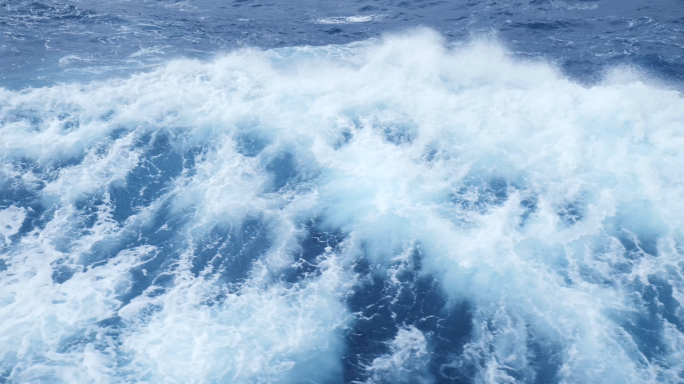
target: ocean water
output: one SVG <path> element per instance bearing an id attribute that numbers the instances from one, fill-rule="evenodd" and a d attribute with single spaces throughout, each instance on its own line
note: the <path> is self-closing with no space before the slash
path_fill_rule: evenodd
<path id="1" fill-rule="evenodd" d="M 684 1 L 622 1 L 325 1 L 199 0 L 177 1 L 0 1 L 0 364 L 1 383 L 684 383 Z"/>

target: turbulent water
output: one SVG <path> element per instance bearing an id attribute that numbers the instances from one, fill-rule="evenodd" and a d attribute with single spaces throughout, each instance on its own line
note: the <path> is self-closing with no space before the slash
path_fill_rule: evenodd
<path id="1" fill-rule="evenodd" d="M 235 2 L 0 2 L 0 24 L 4 29 L 0 63 L 0 383 L 683 383 L 684 374 L 684 101 L 682 97 L 684 3 L 587 1 L 459 2 L 267 2 L 239 0 Z"/>

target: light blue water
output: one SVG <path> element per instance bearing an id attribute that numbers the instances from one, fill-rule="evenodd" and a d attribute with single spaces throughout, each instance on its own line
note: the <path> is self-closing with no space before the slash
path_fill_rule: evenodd
<path id="1" fill-rule="evenodd" d="M 100 1 L 1 3 L 0 162 L 0 383 L 680 383 L 684 381 L 684 101 L 681 95 L 684 4 L 676 1 L 626 2 L 604 1 L 426 2 Z"/>

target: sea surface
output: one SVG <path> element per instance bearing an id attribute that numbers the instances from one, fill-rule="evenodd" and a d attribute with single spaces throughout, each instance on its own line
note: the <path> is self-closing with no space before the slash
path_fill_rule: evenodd
<path id="1" fill-rule="evenodd" d="M 0 383 L 492 383 L 626 384 L 684 383 L 684 0 L 357 1 L 325 0 L 0 1 Z"/>

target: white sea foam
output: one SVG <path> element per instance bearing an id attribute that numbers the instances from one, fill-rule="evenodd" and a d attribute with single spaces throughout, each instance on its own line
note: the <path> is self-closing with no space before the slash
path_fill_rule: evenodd
<path id="1" fill-rule="evenodd" d="M 87 62 L 92 61 L 92 59 L 84 58 L 81 57 L 76 55 L 67 55 L 59 59 L 58 63 L 60 67 L 65 67 L 75 62 Z"/>
<path id="2" fill-rule="evenodd" d="M 19 208 L 15 206 L 11 206 L 0 211 L 0 234 L 4 236 L 6 245 L 10 242 L 9 237 L 15 235 L 19 230 L 26 216 L 26 210 L 23 208 Z"/>
<path id="3" fill-rule="evenodd" d="M 384 16 L 380 15 L 357 15 L 359 16 L 338 17 L 334 17 L 320 18 L 313 21 L 318 24 L 340 24 L 363 23 L 381 19 Z"/>
<path id="4" fill-rule="evenodd" d="M 368 380 L 369 383 L 382 382 L 393 382 L 398 383 L 402 382 L 423 383 L 428 383 L 434 380 L 426 371 L 426 366 L 429 360 L 428 342 L 422 332 L 412 326 L 399 330 L 396 336 L 390 344 L 390 354 L 376 358 L 367 369 L 372 372 L 371 376 Z"/>
<path id="5" fill-rule="evenodd" d="M 678 383 L 684 371 L 682 337 L 684 189 L 684 101 L 678 93 L 615 69 L 602 84 L 587 87 L 574 83 L 545 63 L 516 62 L 498 43 L 482 39 L 452 50 L 432 31 L 420 30 L 347 46 L 232 52 L 209 62 L 180 60 L 130 79 L 1 92 L 0 129 L 1 187 L 32 195 L 45 212 L 29 219 L 29 203 L 18 201 L 0 211 L 4 269 L 0 268 L 0 376 L 14 382 L 270 382 L 333 381 L 341 376 L 345 332 L 360 319 L 347 308 L 346 299 L 359 283 L 353 264 L 363 257 L 390 280 L 409 250 L 421 246 L 423 275 L 433 274 L 453 305 L 466 301 L 473 308 L 468 342 L 449 351 L 450 360 L 431 372 L 432 335 L 406 323 L 388 343 L 389 353 L 374 357 L 367 367 L 369 381 L 433 380 L 467 371 L 476 383 L 534 382 L 543 374 L 540 361 L 556 366 L 553 380 L 563 383 Z M 318 259 L 318 272 L 289 284 L 277 277 L 302 253 L 303 224 L 315 218 L 322 229 L 340 231 L 346 238 L 338 247 L 328 246 Z M 220 245 L 209 240 L 222 231 L 245 244 L 253 240 L 265 248 L 251 256 L 237 251 L 232 258 L 254 256 L 238 280 L 238 264 L 222 264 Z M 183 169 L 152 183 L 172 164 L 152 151 L 164 135 Z M 154 265 L 159 269 L 150 285 L 135 288 Z M 250 220 L 266 235 L 245 232 Z M 26 234 L 19 230 L 26 219 L 36 222 Z M 647 321 L 650 344 L 639 331 Z M 144 175 L 144 188 L 133 176 L 137 171 Z"/>

